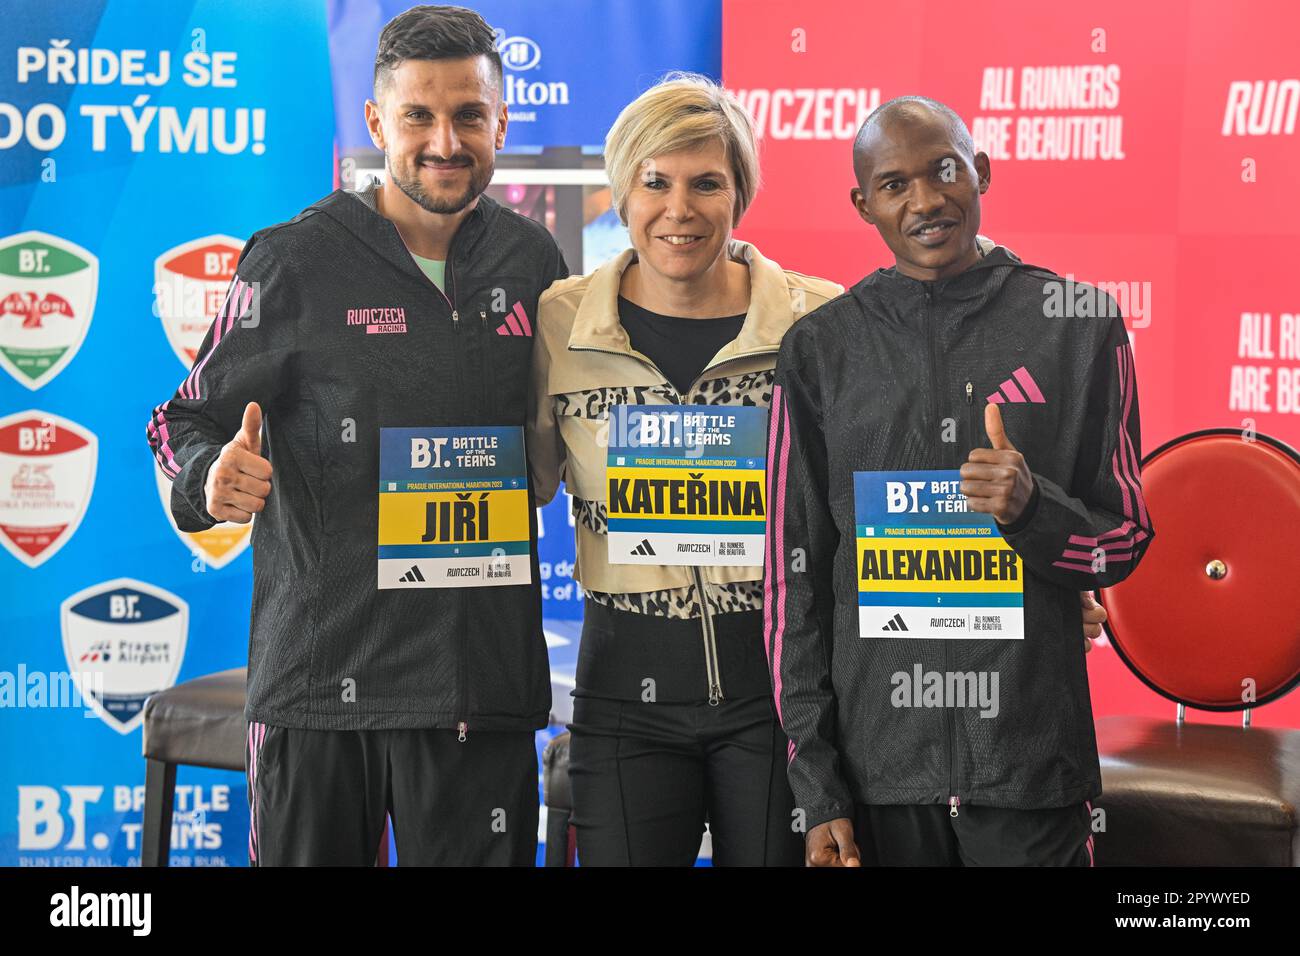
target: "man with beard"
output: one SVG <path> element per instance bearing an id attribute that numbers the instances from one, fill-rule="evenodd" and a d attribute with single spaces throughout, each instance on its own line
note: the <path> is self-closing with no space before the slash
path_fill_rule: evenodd
<path id="1" fill-rule="evenodd" d="M 531 864 L 535 856 L 538 809 L 534 732 L 548 721 L 550 694 L 535 548 L 497 560 L 484 531 L 474 543 L 438 544 L 441 498 L 426 469 L 456 461 L 456 439 L 411 437 L 443 428 L 506 435 L 524 424 L 536 299 L 567 267 L 546 229 L 483 196 L 506 136 L 508 114 L 492 31 L 477 14 L 461 8 L 420 6 L 395 17 L 380 35 L 366 123 L 386 158 L 385 182 L 361 193 L 337 191 L 286 222 L 256 232 L 244 248 L 230 290 L 188 376 L 172 398 L 155 409 L 147 431 L 152 450 L 173 484 L 171 508 L 182 531 L 256 518 L 246 717 L 250 862 L 257 865 L 366 864 L 373 862 L 388 813 L 402 864 Z M 515 538 L 536 538 L 532 489 L 514 486 Z M 381 481 L 381 454 L 403 467 L 403 482 Z M 477 462 L 511 455 L 498 451 L 470 456 Z M 488 512 L 474 494 L 479 523 Z M 407 535 L 391 545 L 393 527 Z"/>

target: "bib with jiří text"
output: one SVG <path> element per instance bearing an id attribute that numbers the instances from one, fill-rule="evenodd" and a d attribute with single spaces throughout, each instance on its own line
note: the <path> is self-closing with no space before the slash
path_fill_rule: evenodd
<path id="1" fill-rule="evenodd" d="M 531 583 L 531 545 L 527 471 L 521 427 L 473 427 L 381 428 L 378 549 L 378 585 L 379 589 L 516 585 Z"/>

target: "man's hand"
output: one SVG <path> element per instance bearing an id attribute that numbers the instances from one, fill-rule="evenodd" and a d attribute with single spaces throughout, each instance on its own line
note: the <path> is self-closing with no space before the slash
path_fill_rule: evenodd
<path id="1" fill-rule="evenodd" d="M 262 417 L 260 407 L 254 402 L 246 406 L 240 431 L 223 448 L 219 456 L 209 469 L 205 485 L 206 506 L 210 515 L 218 521 L 230 521 L 243 524 L 248 523 L 254 514 L 262 511 L 271 489 L 272 466 L 268 460 L 260 456 Z"/>
<path id="2" fill-rule="evenodd" d="M 1102 636 L 1102 624 L 1106 621 L 1108 616 L 1106 610 L 1096 600 L 1092 592 L 1080 592 L 1082 612 L 1085 652 L 1091 651 L 1094 640 Z"/>
<path id="3" fill-rule="evenodd" d="M 859 851 L 854 840 L 852 824 L 848 818 L 838 818 L 818 825 L 809 832 L 805 840 L 806 865 L 810 867 L 861 867 Z"/>
<path id="4" fill-rule="evenodd" d="M 967 497 L 971 511 L 992 514 L 1000 524 L 1009 525 L 1021 516 L 1032 495 L 1033 479 L 1023 457 L 1014 447 L 1006 436 L 998 404 L 989 402 L 985 409 L 986 431 L 992 445 L 991 449 L 973 448 L 960 470 L 961 481 L 960 490 Z"/>

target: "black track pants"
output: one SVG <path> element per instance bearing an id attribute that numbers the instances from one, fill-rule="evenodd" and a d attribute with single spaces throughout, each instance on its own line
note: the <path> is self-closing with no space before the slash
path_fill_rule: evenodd
<path id="1" fill-rule="evenodd" d="M 947 805 L 860 805 L 855 806 L 854 834 L 864 866 L 1092 866 L 1093 847 L 1090 804 L 1082 803 L 1061 808 L 1039 809 L 1016 809 L 961 805 L 953 818 Z"/>
<path id="2" fill-rule="evenodd" d="M 386 815 L 391 814 L 399 865 L 534 865 L 539 813 L 537 763 L 533 732 L 472 732 L 461 743 L 455 730 L 318 731 L 249 724 L 246 758 L 250 812 L 250 865 L 374 865 Z"/>
<path id="3" fill-rule="evenodd" d="M 570 750 L 570 770 L 579 863 L 586 866 L 691 866 L 696 858 L 707 817 L 712 838 L 713 862 L 719 866 L 801 865 L 803 857 L 803 835 L 792 830 L 793 799 L 786 776 L 787 740 L 776 721 L 771 697 L 692 703 L 647 703 L 578 696 L 575 701 Z"/>

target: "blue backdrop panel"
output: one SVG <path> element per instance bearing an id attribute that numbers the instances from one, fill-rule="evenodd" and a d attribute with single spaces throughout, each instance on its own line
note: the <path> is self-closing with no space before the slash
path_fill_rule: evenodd
<path id="1" fill-rule="evenodd" d="M 371 148 L 362 117 L 379 29 L 407 3 L 369 0 L 281 0 L 269 5 L 201 0 L 68 0 L 7 6 L 0 35 L 0 546 L 0 865 L 131 865 L 139 862 L 143 777 L 138 709 L 147 694 L 184 680 L 246 663 L 252 565 L 245 530 L 230 525 L 198 537 L 181 535 L 170 521 L 143 431 L 151 407 L 169 397 L 186 373 L 246 237 L 257 229 L 290 217 L 331 189 L 334 156 Z M 650 7 L 632 0 L 500 0 L 473 4 L 497 30 L 511 104 L 510 149 L 598 146 L 621 107 L 670 68 L 720 75 L 720 0 L 662 0 Z M 243 774 L 180 768 L 172 865 L 244 865 L 248 821 Z M 554 684 L 559 696 L 571 685 L 582 605 L 572 574 L 573 542 L 566 495 L 543 510 L 539 545 Z"/>
<path id="2" fill-rule="evenodd" d="M 478 11 L 496 31 L 503 64 L 510 115 L 507 150 L 561 146 L 603 146 L 607 130 L 622 108 L 669 70 L 691 70 L 721 80 L 721 0 L 549 0 L 543 3 L 524 0 L 477 0 L 464 4 Z M 362 106 L 371 93 L 375 50 L 382 25 L 412 4 L 399 0 L 330 0 L 331 51 L 340 154 L 373 148 L 364 123 Z"/>
<path id="3" fill-rule="evenodd" d="M 0 356 L 0 535 L 6 543 L 0 566 L 0 865 L 138 864 L 143 778 L 138 707 L 146 694 L 179 681 L 246 663 L 252 559 L 237 532 L 200 543 L 181 537 L 169 523 L 144 435 L 151 407 L 171 396 L 189 368 L 186 355 L 210 320 L 209 296 L 223 285 L 240 244 L 256 229 L 289 217 L 330 190 L 333 124 L 325 5 L 318 0 L 231 4 L 223 0 L 6 4 L 0 33 Z M 242 864 L 246 858 L 247 810 L 242 773 L 181 769 L 173 861 L 182 866 Z M 69 676 L 86 675 L 69 697 Z"/>

